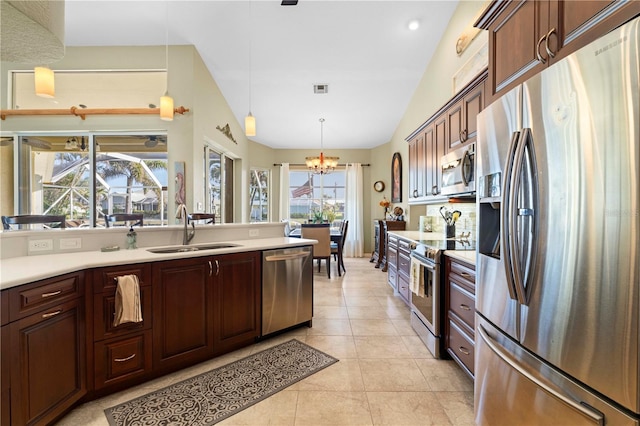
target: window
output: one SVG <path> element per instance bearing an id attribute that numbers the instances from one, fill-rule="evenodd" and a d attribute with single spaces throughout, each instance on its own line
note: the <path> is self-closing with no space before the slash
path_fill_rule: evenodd
<path id="1" fill-rule="evenodd" d="M 290 201 L 290 219 L 304 222 L 308 221 L 312 222 L 325 221 L 344 220 L 345 190 L 345 171 L 337 170 L 327 175 L 321 175 L 306 171 L 291 170 L 290 175 L 290 189 L 289 193 Z"/>
<path id="2" fill-rule="evenodd" d="M 167 225 L 167 144 L 165 135 L 116 135 L 85 134 L 72 136 L 48 135 L 19 136 L 18 184 L 11 188 L 12 195 L 19 186 L 17 210 L 2 200 L 2 214 L 45 214 L 66 215 L 68 227 L 81 227 L 104 226 L 104 215 L 115 213 L 143 213 L 145 225 Z M 8 161 L 2 150 L 2 163 Z M 95 162 L 92 154 L 95 150 Z"/>
<path id="3" fill-rule="evenodd" d="M 234 200 L 233 187 L 233 180 L 234 166 L 233 159 L 217 151 L 209 145 L 205 145 L 204 152 L 206 177 L 205 178 L 205 186 L 206 212 L 215 214 L 220 223 L 233 223 L 233 204 Z"/>
<path id="4" fill-rule="evenodd" d="M 269 222 L 269 171 L 261 169 L 251 169 L 249 196 L 250 218 L 250 222 Z"/>

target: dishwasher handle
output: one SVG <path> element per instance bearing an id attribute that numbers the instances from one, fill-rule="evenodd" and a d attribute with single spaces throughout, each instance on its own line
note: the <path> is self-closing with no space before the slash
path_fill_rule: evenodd
<path id="1" fill-rule="evenodd" d="M 301 252 L 289 254 L 275 255 L 267 256 L 265 257 L 265 261 L 270 262 L 274 262 L 288 260 L 303 258 L 309 257 L 310 253 L 310 252 L 306 251 L 305 252 Z"/>

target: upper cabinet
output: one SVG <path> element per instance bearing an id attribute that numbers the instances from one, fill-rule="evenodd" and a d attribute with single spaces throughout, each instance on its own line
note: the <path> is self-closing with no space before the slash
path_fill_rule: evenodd
<path id="1" fill-rule="evenodd" d="M 495 0 L 489 6 L 475 25 L 488 31 L 489 49 L 489 74 L 487 88 L 487 104 L 518 84 L 526 80 L 552 64 L 627 21 L 640 13 L 640 1 L 611 1 L 521 0 L 499 1 Z"/>
<path id="2" fill-rule="evenodd" d="M 444 200 L 448 197 L 441 194 L 442 187 L 441 158 L 448 152 L 465 146 L 475 141 L 477 132 L 476 118 L 485 105 L 485 81 L 487 75 L 486 71 L 480 74 L 415 131 L 406 139 L 409 144 L 409 204 L 417 204 Z"/>

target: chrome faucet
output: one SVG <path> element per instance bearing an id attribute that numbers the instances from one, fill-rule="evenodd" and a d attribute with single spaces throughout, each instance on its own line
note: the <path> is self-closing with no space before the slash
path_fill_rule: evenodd
<path id="1" fill-rule="evenodd" d="M 194 238 L 195 234 L 195 225 L 192 221 L 191 225 L 193 229 L 190 232 L 188 229 L 189 218 L 186 205 L 184 204 L 180 204 L 176 212 L 176 218 L 180 219 L 181 217 L 183 220 L 184 226 L 183 241 L 183 245 L 188 245 L 190 241 Z"/>

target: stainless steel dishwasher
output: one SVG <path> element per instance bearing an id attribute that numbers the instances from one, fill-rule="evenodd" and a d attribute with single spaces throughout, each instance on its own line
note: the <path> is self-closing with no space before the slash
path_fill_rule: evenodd
<path id="1" fill-rule="evenodd" d="M 310 327 L 313 311 L 313 263 L 311 246 L 263 251 L 262 280 L 262 336 L 266 335 L 307 322 Z"/>

